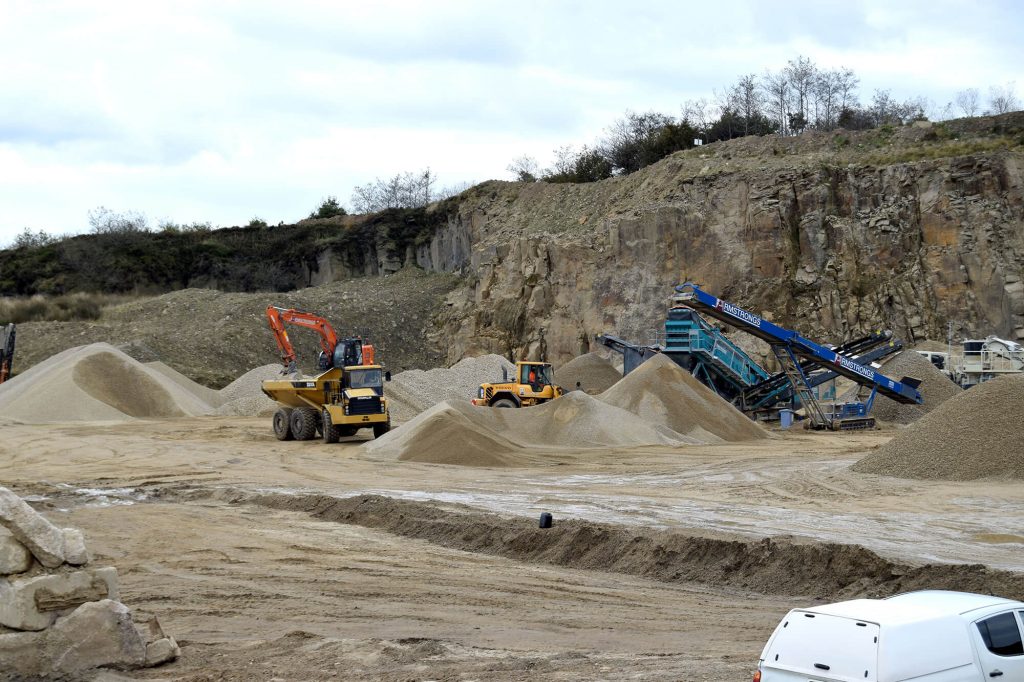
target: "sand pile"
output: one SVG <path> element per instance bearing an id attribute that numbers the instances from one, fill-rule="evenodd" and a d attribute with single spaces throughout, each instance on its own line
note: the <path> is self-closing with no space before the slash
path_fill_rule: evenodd
<path id="1" fill-rule="evenodd" d="M 148 367 L 159 372 L 206 403 L 214 407 L 219 406 L 224 402 L 221 392 L 198 383 L 181 373 L 160 361 L 149 361 L 144 363 Z"/>
<path id="2" fill-rule="evenodd" d="M 266 396 L 261 390 L 262 381 L 285 378 L 281 375 L 282 364 L 268 364 L 250 370 L 217 392 L 220 402 L 215 414 L 223 416 L 269 416 L 279 407 L 277 403 Z"/>
<path id="3" fill-rule="evenodd" d="M 392 422 L 408 421 L 425 410 L 445 400 L 469 400 L 476 397 L 480 384 L 488 382 L 500 382 L 502 378 L 502 368 L 506 369 L 510 378 L 514 376 L 514 365 L 500 355 L 490 355 L 464 359 L 449 368 L 439 368 L 428 370 L 410 370 L 394 375 L 390 383 L 385 384 L 385 397 L 389 400 Z"/>
<path id="4" fill-rule="evenodd" d="M 556 384 L 562 387 L 567 391 L 575 390 L 578 381 L 580 385 L 580 389 L 589 394 L 597 394 L 601 393 L 609 388 L 622 378 L 621 370 L 617 370 L 611 362 L 596 353 L 588 353 L 577 357 L 556 370 L 554 376 Z"/>
<path id="5" fill-rule="evenodd" d="M 211 413 L 211 406 L 162 372 L 146 366 L 106 343 L 98 343 L 65 350 L 0 386 L 0 416 L 29 423 L 106 420 L 124 421 L 133 418 L 152 418 L 194 416 Z"/>
<path id="6" fill-rule="evenodd" d="M 1011 375 L 992 380 L 960 393 L 897 434 L 891 441 L 855 464 L 851 469 L 860 472 L 915 479 L 970 480 L 985 478 L 1024 479 L 1024 431 L 1019 418 L 1024 400 L 1024 375 Z"/>
<path id="7" fill-rule="evenodd" d="M 887 376 L 898 381 L 907 376 L 923 380 L 919 389 L 924 400 L 923 404 L 903 404 L 882 396 L 876 396 L 871 413 L 876 419 L 905 425 L 914 422 L 935 409 L 947 400 L 962 392 L 960 388 L 926 358 L 913 350 L 904 350 L 889 358 L 881 367 L 880 371 Z M 857 386 L 842 394 L 841 401 L 856 401 L 859 394 L 865 400 L 870 390 Z"/>
<path id="8" fill-rule="evenodd" d="M 652 357 L 605 392 L 598 396 L 599 400 L 632 413 L 650 423 L 659 425 L 704 442 L 739 441 L 758 439 L 768 436 L 763 429 L 667 357 L 659 354 Z"/>
<path id="9" fill-rule="evenodd" d="M 363 446 L 371 458 L 478 466 L 518 466 L 527 463 L 529 451 L 543 450 L 694 444 L 701 441 L 646 422 L 635 415 L 602 402 L 581 392 L 573 392 L 560 399 L 535 407 L 520 409 L 476 407 L 465 401 L 455 400 L 442 402 L 425 411 L 403 426 Z"/>

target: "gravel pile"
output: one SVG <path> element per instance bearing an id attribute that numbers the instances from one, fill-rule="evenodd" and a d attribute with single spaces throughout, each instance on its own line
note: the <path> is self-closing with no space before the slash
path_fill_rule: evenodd
<path id="1" fill-rule="evenodd" d="M 589 394 L 598 394 L 607 390 L 622 378 L 621 370 L 617 370 L 611 362 L 596 353 L 588 353 L 577 357 L 559 368 L 554 373 L 555 383 L 568 391 L 575 390 L 578 381 L 581 390 Z"/>
<path id="2" fill-rule="evenodd" d="M 268 364 L 250 370 L 219 391 L 221 405 L 216 411 L 216 415 L 229 416 L 270 416 L 279 405 L 261 392 L 261 385 L 264 380 L 281 379 L 282 364 Z"/>
<path id="3" fill-rule="evenodd" d="M 480 384 L 488 382 L 498 382 L 502 380 L 502 368 L 506 369 L 510 378 L 514 376 L 514 365 L 500 355 L 492 354 L 474 358 L 465 358 L 449 368 L 437 368 L 429 370 L 410 370 L 393 375 L 391 383 L 385 384 L 385 396 L 389 401 L 392 422 L 408 421 L 425 410 L 445 400 L 469 400 L 476 397 Z"/>
<path id="4" fill-rule="evenodd" d="M 883 364 L 880 371 L 892 379 L 899 380 L 906 376 L 921 379 L 922 383 L 919 389 L 924 400 L 923 404 L 903 404 L 882 396 L 876 396 L 871 414 L 877 419 L 888 422 L 902 424 L 911 424 L 932 411 L 949 399 L 961 393 L 962 389 L 931 363 L 927 358 L 912 350 L 905 350 L 894 355 Z M 858 389 L 861 389 L 859 395 L 866 398 L 867 390 L 856 386 L 842 395 L 842 400 L 849 401 L 857 400 Z"/>
<path id="5" fill-rule="evenodd" d="M 204 415 L 212 412 L 210 405 L 166 375 L 141 363 L 106 343 L 96 343 L 66 350 L 45 360 L 0 386 L 0 414 L 8 418 L 29 423 L 45 423 L 79 421 L 126 421 L 135 418 L 147 419 Z"/>
<path id="6" fill-rule="evenodd" d="M 659 425 L 704 442 L 739 441 L 767 438 L 766 431 L 664 355 L 658 354 L 649 359 L 601 395 L 597 399 L 632 413 L 649 423 Z"/>
<path id="7" fill-rule="evenodd" d="M 1024 375 L 1011 375 L 995 379 L 960 393 L 897 434 L 891 441 L 852 466 L 853 471 L 905 478 L 963 481 L 984 478 L 1024 479 L 1024 429 L 1019 418 L 1024 400 Z"/>

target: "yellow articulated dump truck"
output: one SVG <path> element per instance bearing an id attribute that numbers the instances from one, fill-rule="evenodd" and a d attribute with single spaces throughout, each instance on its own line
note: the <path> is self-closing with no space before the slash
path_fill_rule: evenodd
<path id="1" fill-rule="evenodd" d="M 330 324 L 323 318 L 299 311 L 270 306 L 266 313 L 282 355 L 282 360 L 287 372 L 294 373 L 296 369 L 294 349 L 284 328 L 284 322 L 316 330 L 321 335 L 320 374 L 311 378 L 286 378 L 263 381 L 262 392 L 282 406 L 273 414 L 273 432 L 279 440 L 311 440 L 319 434 L 326 443 L 335 443 L 341 438 L 354 435 L 359 429 L 371 428 L 376 439 L 390 430 L 390 415 L 383 389 L 384 382 L 390 380 L 390 373 L 374 362 L 374 348 L 357 338 L 339 339 Z"/>

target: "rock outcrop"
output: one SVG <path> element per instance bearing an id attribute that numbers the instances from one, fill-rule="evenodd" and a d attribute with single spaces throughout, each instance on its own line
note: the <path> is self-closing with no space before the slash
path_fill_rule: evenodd
<path id="1" fill-rule="evenodd" d="M 128 608 L 119 602 L 119 587 L 116 569 L 112 567 L 84 567 L 90 560 L 83 535 L 77 529 L 58 529 L 7 488 L 0 488 L 0 525 L 6 528 L 0 536 L 0 679 L 59 676 L 79 673 L 101 667 L 134 668 L 156 665 L 176 658 L 180 651 L 173 638 L 166 636 L 155 618 L 149 619 L 144 628 L 137 627 Z"/>

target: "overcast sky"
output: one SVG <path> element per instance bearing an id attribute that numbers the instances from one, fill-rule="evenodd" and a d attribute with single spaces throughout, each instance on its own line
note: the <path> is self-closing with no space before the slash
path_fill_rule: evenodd
<path id="1" fill-rule="evenodd" d="M 539 1 L 323 2 L 186 1 L 76 2 L 0 0 L 0 245 L 7 244 L 25 227 L 56 233 L 87 231 L 87 211 L 96 207 L 145 213 L 152 221 L 211 222 L 217 227 L 244 224 L 257 215 L 271 224 L 303 218 L 328 194 L 348 205 L 353 187 L 399 172 L 432 168 L 442 185 L 511 177 L 505 169 L 513 158 L 529 153 L 545 165 L 558 145 L 591 143 L 627 109 L 678 114 L 684 100 L 711 95 L 744 74 L 781 69 L 788 60 L 803 54 L 822 67 L 850 66 L 861 77 L 860 100 L 868 102 L 874 88 L 886 88 L 899 98 L 924 95 L 941 108 L 960 89 L 1016 82 L 1018 97 L 1024 90 L 1024 12 L 1015 1 L 896 0 L 676 2 Z"/>

